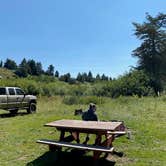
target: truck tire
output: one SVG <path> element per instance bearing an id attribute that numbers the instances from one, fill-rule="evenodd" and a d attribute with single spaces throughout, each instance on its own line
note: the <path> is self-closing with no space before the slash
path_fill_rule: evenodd
<path id="1" fill-rule="evenodd" d="M 36 103 L 31 102 L 29 105 L 29 108 L 27 109 L 27 113 L 35 113 L 36 111 Z"/>
<path id="2" fill-rule="evenodd" d="M 12 109 L 14 110 L 10 110 L 10 114 L 13 114 L 11 115 L 17 114 L 18 110 L 19 109 Z"/>

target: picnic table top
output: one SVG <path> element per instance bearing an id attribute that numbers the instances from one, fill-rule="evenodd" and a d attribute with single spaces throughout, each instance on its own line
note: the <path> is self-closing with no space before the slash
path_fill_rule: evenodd
<path id="1" fill-rule="evenodd" d="M 121 122 L 111 122 L 95 121 L 90 121 L 74 120 L 58 120 L 56 121 L 55 121 L 45 124 L 45 126 L 52 127 L 56 127 L 57 129 L 66 130 L 70 129 L 73 130 L 82 130 L 97 131 L 101 131 L 105 132 L 110 131 L 116 131 L 116 129 L 123 123 Z"/>

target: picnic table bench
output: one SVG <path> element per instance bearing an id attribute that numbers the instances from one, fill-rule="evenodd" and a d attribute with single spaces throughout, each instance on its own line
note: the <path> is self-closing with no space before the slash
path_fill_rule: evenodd
<path id="1" fill-rule="evenodd" d="M 114 151 L 113 142 L 115 138 L 116 135 L 122 135 L 126 134 L 124 126 L 122 122 L 112 122 L 92 121 L 71 120 L 60 120 L 56 121 L 45 124 L 45 126 L 49 127 L 53 127 L 60 131 L 60 136 L 59 141 L 54 140 L 42 139 L 37 140 L 37 143 L 46 144 L 49 146 L 49 150 L 52 151 L 61 149 L 61 147 L 66 147 L 78 149 L 83 150 L 88 150 L 93 151 L 93 156 L 95 160 L 99 158 L 102 152 L 106 153 L 106 154 L 115 152 Z M 81 133 L 91 134 L 95 134 L 96 136 L 95 140 L 93 144 L 86 144 L 80 143 L 80 139 L 79 137 Z M 69 135 L 65 137 L 65 135 L 68 131 Z M 104 140 L 102 140 L 102 136 L 104 136 Z M 73 143 L 74 139 L 77 143 Z"/>

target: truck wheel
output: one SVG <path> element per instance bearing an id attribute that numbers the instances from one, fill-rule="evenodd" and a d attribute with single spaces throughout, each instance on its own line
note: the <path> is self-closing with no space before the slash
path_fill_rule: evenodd
<path id="1" fill-rule="evenodd" d="M 15 114 L 17 114 L 18 110 L 19 109 L 13 109 L 15 110 L 10 110 L 10 113 L 14 115 Z"/>
<path id="2" fill-rule="evenodd" d="M 27 113 L 35 113 L 36 111 L 36 103 L 30 103 L 28 110 L 27 108 Z"/>

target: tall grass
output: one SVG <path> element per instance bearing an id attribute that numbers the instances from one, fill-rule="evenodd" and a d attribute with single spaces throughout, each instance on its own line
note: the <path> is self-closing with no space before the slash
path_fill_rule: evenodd
<path id="1" fill-rule="evenodd" d="M 166 129 L 166 116 L 165 112 L 166 104 L 166 97 L 153 98 L 153 97 L 140 98 L 136 97 L 121 97 L 117 99 L 103 98 L 104 103 L 97 103 L 97 112 L 99 119 L 107 121 L 112 120 L 122 120 L 131 131 L 131 140 L 127 140 L 125 136 L 114 141 L 114 145 L 116 150 L 125 152 L 125 156 L 121 158 L 114 156 L 109 159 L 115 161 L 118 166 L 158 166 L 164 166 L 166 163 L 166 143 L 165 139 L 166 137 L 165 133 Z M 48 150 L 47 146 L 36 144 L 36 140 L 41 138 L 54 139 L 58 139 L 59 133 L 52 128 L 43 127 L 43 125 L 48 122 L 60 119 L 81 119 L 81 116 L 74 116 L 74 110 L 77 108 L 87 109 L 88 105 L 84 102 L 80 103 L 74 103 L 70 105 L 64 103 L 64 97 L 57 96 L 53 97 L 40 97 L 38 101 L 38 112 L 35 114 L 25 114 L 26 111 L 21 111 L 17 116 L 9 117 L 6 111 L 0 110 L 0 115 L 0 166 L 22 166 L 28 163 L 34 164 L 36 160 L 41 161 L 37 164 L 41 166 L 44 161 L 41 160 L 42 156 L 46 154 Z M 49 163 L 45 165 L 55 165 L 59 166 L 57 162 L 48 158 L 47 159 Z"/>

